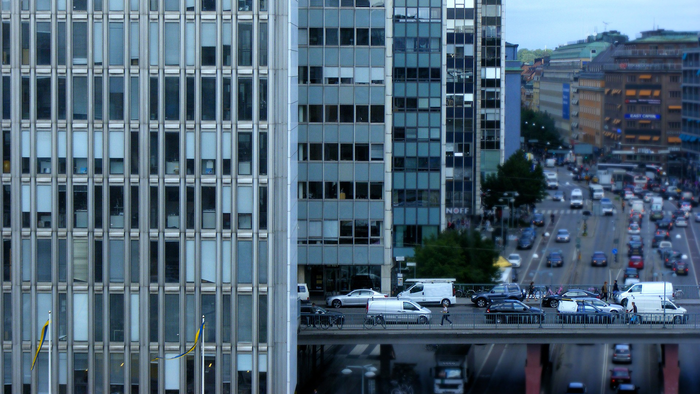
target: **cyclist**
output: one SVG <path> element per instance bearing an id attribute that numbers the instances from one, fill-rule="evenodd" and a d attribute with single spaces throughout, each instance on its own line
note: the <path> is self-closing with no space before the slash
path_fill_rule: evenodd
<path id="1" fill-rule="evenodd" d="M 554 223 L 555 218 L 555 214 L 553 213 L 551 213 L 550 218 L 551 218 L 551 222 Z"/>

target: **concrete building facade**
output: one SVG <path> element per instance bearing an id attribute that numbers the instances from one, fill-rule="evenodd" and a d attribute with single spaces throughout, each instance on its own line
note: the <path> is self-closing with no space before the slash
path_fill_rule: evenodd
<path id="1" fill-rule="evenodd" d="M 3 289 L 0 293 L 3 341 L 0 362 L 5 393 L 166 393 L 204 391 L 211 393 L 292 393 L 296 385 L 296 263 L 297 9 L 295 1 L 238 0 L 165 0 L 159 1 L 107 0 L 0 1 L 2 45 L 2 235 Z M 50 329 L 34 370 L 30 367 L 50 310 L 52 315 Z M 188 356 L 173 359 L 198 344 Z M 204 330 L 194 342 L 204 318 Z M 49 389 L 49 364 L 53 378 Z"/>
<path id="2" fill-rule="evenodd" d="M 682 69 L 682 128 L 680 138 L 682 141 L 682 148 L 683 152 L 687 153 L 689 160 L 694 164 L 690 167 L 697 171 L 698 158 L 700 154 L 700 49 L 694 49 L 683 52 Z"/>

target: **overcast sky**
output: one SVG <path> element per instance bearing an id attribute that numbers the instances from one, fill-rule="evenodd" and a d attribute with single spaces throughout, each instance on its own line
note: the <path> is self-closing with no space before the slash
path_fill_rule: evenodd
<path id="1" fill-rule="evenodd" d="M 700 0 L 528 0 L 506 0 L 506 38 L 509 43 L 519 44 L 519 49 L 552 49 L 563 44 L 585 38 L 587 35 L 605 31 L 606 27 L 603 22 L 608 22 L 607 30 L 617 30 L 634 40 L 641 31 L 651 30 L 656 26 L 667 30 L 700 31 Z"/>

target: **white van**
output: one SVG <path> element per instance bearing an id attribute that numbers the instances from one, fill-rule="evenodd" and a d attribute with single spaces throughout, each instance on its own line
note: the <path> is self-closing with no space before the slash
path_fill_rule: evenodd
<path id="1" fill-rule="evenodd" d="M 577 188 L 572 190 L 570 198 L 570 207 L 573 208 L 583 208 L 583 195 L 580 189 Z"/>
<path id="2" fill-rule="evenodd" d="M 641 200 L 636 199 L 630 202 L 631 209 L 631 212 L 637 212 L 643 214 L 645 213 L 644 202 Z"/>
<path id="3" fill-rule="evenodd" d="M 388 322 L 414 322 L 422 324 L 426 324 L 430 322 L 431 318 L 431 311 L 427 308 L 423 307 L 412 301 L 393 298 L 385 298 L 383 299 L 371 300 L 367 302 L 366 311 L 367 317 L 378 322 L 378 318 Z"/>
<path id="4" fill-rule="evenodd" d="M 673 285 L 669 282 L 640 282 L 633 285 L 625 291 L 617 293 L 614 297 L 616 302 L 626 307 L 630 297 L 649 296 L 664 297 L 671 298 L 673 294 Z"/>
<path id="5" fill-rule="evenodd" d="M 404 291 L 398 294 L 397 298 L 413 301 L 420 304 L 434 304 L 451 306 L 456 303 L 456 294 L 454 286 L 455 279 L 424 279 L 420 280 L 414 280 L 414 284 Z M 411 282 L 406 281 L 410 284 Z"/>
<path id="6" fill-rule="evenodd" d="M 600 199 L 604 198 L 604 190 L 602 186 L 598 184 L 593 184 L 595 185 L 590 185 L 590 189 L 591 197 L 594 200 L 600 200 Z"/>
<path id="7" fill-rule="evenodd" d="M 545 171 L 544 174 L 547 181 L 553 180 L 551 181 L 556 181 L 558 180 L 558 176 L 557 173 L 549 171 Z"/>
<path id="8" fill-rule="evenodd" d="M 310 294 L 308 289 L 308 285 L 305 283 L 299 283 L 298 282 L 297 287 L 298 300 L 305 302 L 309 302 Z"/>
<path id="9" fill-rule="evenodd" d="M 668 298 L 664 300 L 662 296 L 633 296 L 629 297 L 629 304 L 626 309 L 628 313 L 632 312 L 631 302 L 634 302 L 637 309 L 637 314 L 640 319 L 640 323 L 651 322 L 664 322 L 684 323 L 688 321 L 687 311 L 685 308 L 678 306 Z"/>

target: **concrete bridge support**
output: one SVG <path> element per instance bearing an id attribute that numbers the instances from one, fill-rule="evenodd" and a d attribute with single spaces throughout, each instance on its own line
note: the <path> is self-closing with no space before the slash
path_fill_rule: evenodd
<path id="1" fill-rule="evenodd" d="M 526 386 L 526 394 L 540 394 L 541 390 L 542 377 L 544 369 L 549 364 L 549 344 L 527 344 L 527 356 L 525 368 Z"/>
<path id="2" fill-rule="evenodd" d="M 662 365 L 661 365 L 664 381 L 663 383 L 664 387 L 664 394 L 679 394 L 679 380 L 680 372 L 679 355 L 678 344 L 665 344 L 661 346 L 662 350 Z"/>

